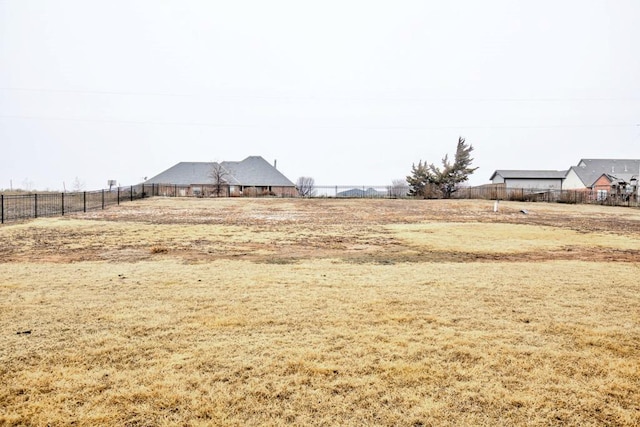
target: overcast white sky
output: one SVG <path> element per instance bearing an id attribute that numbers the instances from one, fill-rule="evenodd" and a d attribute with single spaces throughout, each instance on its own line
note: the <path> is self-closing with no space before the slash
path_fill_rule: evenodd
<path id="1" fill-rule="evenodd" d="M 0 0 L 0 188 L 63 189 L 78 177 L 87 190 L 104 188 L 110 178 L 126 186 L 157 174 L 180 161 L 241 160 L 250 155 L 261 155 L 294 181 L 301 175 L 313 177 L 318 185 L 390 184 L 392 179 L 404 178 L 420 159 L 438 163 L 445 153 L 453 153 L 459 135 L 474 146 L 475 165 L 480 167 L 470 183 L 486 183 L 494 169 L 566 169 L 582 158 L 640 158 L 640 0 L 512 0 L 370 1 L 40 0 Z"/>

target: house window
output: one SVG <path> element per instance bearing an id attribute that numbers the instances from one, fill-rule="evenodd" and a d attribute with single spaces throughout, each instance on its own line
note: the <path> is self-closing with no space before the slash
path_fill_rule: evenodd
<path id="1" fill-rule="evenodd" d="M 606 190 L 597 190 L 597 200 L 599 201 L 603 201 L 607 199 L 608 191 Z"/>

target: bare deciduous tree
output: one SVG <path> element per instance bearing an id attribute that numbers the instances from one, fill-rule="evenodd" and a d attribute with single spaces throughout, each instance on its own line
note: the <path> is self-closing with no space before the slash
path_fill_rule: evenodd
<path id="1" fill-rule="evenodd" d="M 33 185 L 34 185 L 33 181 L 29 180 L 29 178 L 25 178 L 23 182 L 22 183 L 22 190 L 29 192 L 33 189 Z"/>
<path id="2" fill-rule="evenodd" d="M 84 190 L 85 186 L 85 182 L 80 180 L 77 176 L 76 176 L 72 184 L 72 191 L 78 193 L 76 192 L 81 192 Z"/>
<path id="3" fill-rule="evenodd" d="M 212 180 L 212 183 L 214 187 L 214 193 L 217 198 L 224 194 L 226 189 L 228 189 L 228 180 L 227 178 L 229 174 L 227 170 L 218 162 L 213 162 L 209 175 Z"/>
<path id="4" fill-rule="evenodd" d="M 392 185 L 388 187 L 389 197 L 395 198 L 399 198 L 406 197 L 408 194 L 410 189 L 408 184 L 405 179 L 392 179 Z"/>
<path id="5" fill-rule="evenodd" d="M 296 185 L 297 190 L 300 197 L 312 197 L 316 195 L 315 186 L 315 180 L 311 177 L 307 177 L 303 176 L 298 178 Z"/>

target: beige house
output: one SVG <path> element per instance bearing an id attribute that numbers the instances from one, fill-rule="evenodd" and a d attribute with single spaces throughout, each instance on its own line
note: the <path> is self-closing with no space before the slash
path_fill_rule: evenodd
<path id="1" fill-rule="evenodd" d="M 161 186 L 160 195 L 163 191 L 170 192 L 174 195 L 207 197 L 212 196 L 260 196 L 269 195 L 283 197 L 294 197 L 298 194 L 294 183 L 263 158 L 259 156 L 251 156 L 241 161 L 207 162 L 181 162 L 146 181 L 145 184 L 155 184 Z"/>

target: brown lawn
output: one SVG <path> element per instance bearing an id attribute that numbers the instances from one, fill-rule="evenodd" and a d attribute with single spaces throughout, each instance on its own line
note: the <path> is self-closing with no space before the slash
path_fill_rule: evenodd
<path id="1" fill-rule="evenodd" d="M 626 208 L 548 204 L 502 203 L 497 215 L 488 201 L 213 199 L 168 199 L 156 198 L 71 217 L 43 219 L 0 227 L 0 425 L 523 425 L 640 425 L 640 211 Z"/>

